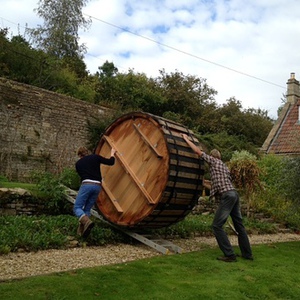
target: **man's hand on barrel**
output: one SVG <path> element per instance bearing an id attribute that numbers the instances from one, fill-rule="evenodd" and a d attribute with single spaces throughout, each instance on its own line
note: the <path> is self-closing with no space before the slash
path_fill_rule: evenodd
<path id="1" fill-rule="evenodd" d="M 181 134 L 183 138 L 194 152 L 200 156 L 202 155 L 202 150 L 198 147 L 191 141 L 189 139 L 187 135 L 182 133 L 183 134 Z"/>
<path id="2" fill-rule="evenodd" d="M 181 134 L 184 140 L 187 141 L 188 140 L 188 136 L 187 135 L 182 133 L 183 134 Z"/>

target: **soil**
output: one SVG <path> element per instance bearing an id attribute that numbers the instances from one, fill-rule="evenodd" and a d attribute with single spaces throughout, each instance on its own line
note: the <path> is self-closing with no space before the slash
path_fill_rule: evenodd
<path id="1" fill-rule="evenodd" d="M 119 244 L 117 245 L 110 245 L 99 247 L 76 247 L 65 250 L 49 250 L 34 252 L 26 252 L 12 253 L 0 256 L 0 281 L 12 280 L 27 277 L 69 271 L 82 268 L 86 268 L 98 266 L 125 263 L 131 261 L 138 260 L 155 256 L 164 255 L 145 245 L 141 244 L 130 245 L 128 244 Z M 184 252 L 199 251 L 208 247 L 218 247 L 214 237 L 202 237 L 200 236 L 189 239 L 180 239 L 172 240 L 172 242 L 182 248 Z M 271 244 L 280 242 L 295 241 L 300 241 L 300 234 L 288 233 L 275 233 L 277 234 L 257 235 L 250 235 L 249 238 L 252 245 L 257 244 Z M 233 245 L 237 245 L 237 237 L 232 235 L 230 239 Z"/>

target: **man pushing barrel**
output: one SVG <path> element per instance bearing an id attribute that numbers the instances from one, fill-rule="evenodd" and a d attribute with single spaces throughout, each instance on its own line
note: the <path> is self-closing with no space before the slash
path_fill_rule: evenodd
<path id="1" fill-rule="evenodd" d="M 221 155 L 219 151 L 215 149 L 212 150 L 209 156 L 204 152 L 191 141 L 186 134 L 182 134 L 183 139 L 184 139 L 194 152 L 204 159 L 208 164 L 210 168 L 211 182 L 211 195 L 219 199 L 219 204 L 216 211 L 212 226 L 215 237 L 220 248 L 224 255 L 216 259 L 226 262 L 233 262 L 237 261 L 236 256 L 237 256 L 234 252 L 231 244 L 226 233 L 223 228 L 229 216 L 232 218 L 233 224 L 238 236 L 238 242 L 242 257 L 249 260 L 253 260 L 252 252 L 247 233 L 243 224 L 240 206 L 239 196 L 232 184 L 229 171 L 226 165 L 221 160 Z"/>
<path id="2" fill-rule="evenodd" d="M 96 154 L 88 154 L 88 149 L 85 147 L 80 147 L 77 152 L 79 159 L 75 165 L 76 170 L 79 175 L 81 179 L 81 185 L 76 198 L 73 209 L 75 214 L 79 220 L 79 226 L 76 232 L 84 238 L 87 238 L 90 233 L 91 229 L 94 227 L 94 223 L 90 220 L 91 210 L 95 203 L 102 188 L 101 183 L 102 177 L 100 167 L 101 164 L 113 166 L 115 162 L 115 158 L 114 156 L 116 151 L 113 147 L 111 150 L 111 158 L 106 158 Z"/>

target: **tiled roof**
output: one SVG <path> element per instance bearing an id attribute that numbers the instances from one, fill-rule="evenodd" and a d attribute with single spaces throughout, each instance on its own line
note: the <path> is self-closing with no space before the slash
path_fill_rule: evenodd
<path id="1" fill-rule="evenodd" d="M 280 116 L 272 129 L 263 146 L 261 150 L 266 153 L 271 153 L 285 155 L 300 155 L 300 129 L 299 114 L 300 98 L 295 104 L 286 103 L 281 112 Z"/>

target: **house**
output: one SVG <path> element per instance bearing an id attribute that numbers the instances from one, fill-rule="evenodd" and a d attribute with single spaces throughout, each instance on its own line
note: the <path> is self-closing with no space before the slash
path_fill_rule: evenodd
<path id="1" fill-rule="evenodd" d="M 272 154 L 290 156 L 300 156 L 300 90 L 299 81 L 295 79 L 295 73 L 291 73 L 290 78 L 287 83 L 287 92 L 286 96 L 287 100 L 280 113 L 278 118 L 270 132 L 261 149 L 261 152 L 267 154 Z"/>

